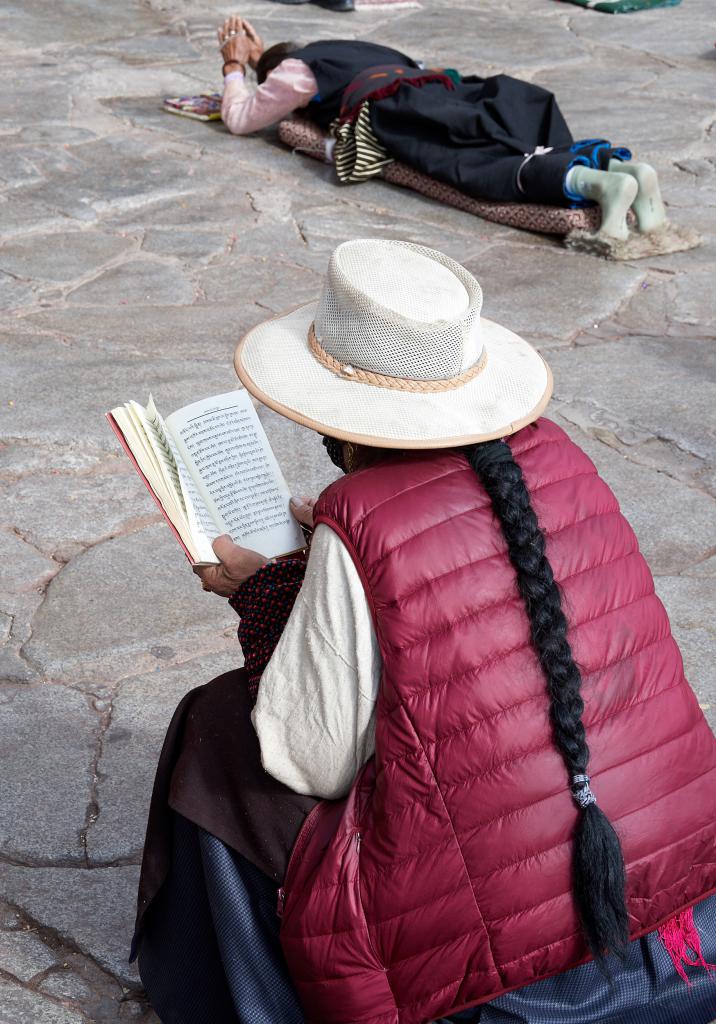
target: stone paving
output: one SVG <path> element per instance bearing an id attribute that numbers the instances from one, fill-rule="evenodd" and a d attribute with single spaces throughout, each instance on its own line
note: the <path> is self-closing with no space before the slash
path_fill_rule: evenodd
<path id="1" fill-rule="evenodd" d="M 243 330 L 267 314 L 315 295 L 331 247 L 343 239 L 366 234 L 415 240 L 439 247 L 469 265 L 484 286 L 486 314 L 533 339 L 548 356 L 557 380 L 552 412 L 596 461 L 635 527 L 683 648 L 689 675 L 712 725 L 716 720 L 714 658 L 716 441 L 714 384 L 716 181 L 712 0 L 687 0 L 678 8 L 613 17 L 546 0 L 424 0 L 423 9 L 335 16 L 312 6 L 290 8 L 252 0 L 243 9 L 270 41 L 352 35 L 373 38 L 466 70 L 511 72 L 554 89 L 577 137 L 607 134 L 657 165 L 672 218 L 703 233 L 704 246 L 685 254 L 619 265 L 566 251 L 554 241 L 483 222 L 379 182 L 339 189 L 327 168 L 281 149 L 271 131 L 239 141 L 219 127 L 166 116 L 158 107 L 162 96 L 220 86 L 213 30 L 231 6 L 204 0 L 7 0 L 0 7 L 0 101 L 7 109 L 0 128 L 0 323 L 3 389 L 0 401 L 0 706 L 2 785 L 0 818 L 0 1024 L 78 1024 L 153 1020 L 127 956 L 148 797 L 163 732 L 174 706 L 186 691 L 239 662 L 234 620 L 224 603 L 203 593 L 106 426 L 102 415 L 112 404 L 153 393 L 164 411 L 233 386 L 232 350 Z M 293 490 L 316 493 L 332 476 L 317 439 L 267 413 L 266 424 Z"/>

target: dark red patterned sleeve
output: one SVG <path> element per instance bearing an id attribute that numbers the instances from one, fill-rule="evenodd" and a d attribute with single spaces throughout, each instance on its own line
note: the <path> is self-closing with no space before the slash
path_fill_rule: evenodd
<path id="1" fill-rule="evenodd" d="M 233 594 L 228 602 L 240 617 L 238 636 L 244 656 L 244 663 L 249 679 L 249 689 L 255 702 L 260 677 L 268 662 L 282 633 L 302 584 L 307 563 L 302 559 L 285 559 L 262 567 Z"/>

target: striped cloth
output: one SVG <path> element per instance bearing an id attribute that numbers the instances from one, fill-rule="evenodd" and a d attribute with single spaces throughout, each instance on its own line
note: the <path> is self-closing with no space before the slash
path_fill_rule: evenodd
<path id="1" fill-rule="evenodd" d="M 370 119 L 370 103 L 364 102 L 354 123 L 346 122 L 337 126 L 334 159 L 337 176 L 343 183 L 358 183 L 381 174 L 382 170 L 394 160 L 374 135 Z"/>
<path id="2" fill-rule="evenodd" d="M 386 64 L 369 67 L 358 73 L 343 92 L 339 117 L 330 127 L 336 138 L 334 161 L 339 180 L 345 183 L 361 182 L 380 174 L 385 167 L 392 163 L 393 159 L 374 133 L 371 121 L 371 103 L 392 95 L 403 87 L 421 88 L 426 82 L 440 82 L 447 90 L 453 90 L 460 76 L 454 69 L 420 68 L 398 64 Z"/>

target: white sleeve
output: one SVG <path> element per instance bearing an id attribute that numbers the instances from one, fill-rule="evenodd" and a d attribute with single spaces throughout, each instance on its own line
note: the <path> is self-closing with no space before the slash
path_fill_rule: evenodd
<path id="1" fill-rule="evenodd" d="M 338 536 L 324 523 L 315 529 L 304 582 L 280 640 L 262 676 L 253 717 L 265 770 L 298 793 L 335 800 L 348 792 L 360 768 L 374 751 L 374 714 L 381 673 L 381 657 L 364 589 L 352 558 Z"/>

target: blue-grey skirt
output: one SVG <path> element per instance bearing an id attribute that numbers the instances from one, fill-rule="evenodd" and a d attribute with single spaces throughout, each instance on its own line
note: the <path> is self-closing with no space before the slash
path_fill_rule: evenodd
<path id="1" fill-rule="evenodd" d="M 174 815 L 171 873 L 148 910 L 139 945 L 139 972 L 151 1003 L 163 1024 L 303 1024 L 303 1016 L 291 984 L 280 947 L 275 883 L 246 859 L 180 815 Z M 497 1024 L 709 1024 L 716 1019 L 716 973 L 690 969 L 690 986 L 683 982 L 655 933 L 631 943 L 626 964 L 614 967 L 612 983 L 607 981 L 592 962 L 525 987 L 449 1020 Z M 716 962 L 716 897 L 711 897 L 694 908 L 694 919 L 702 939 L 702 952 L 707 963 Z"/>

